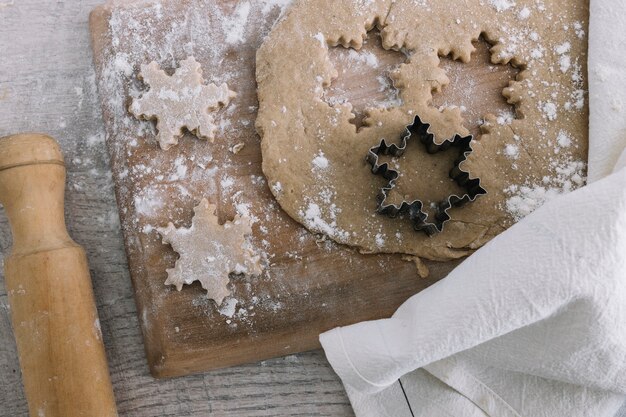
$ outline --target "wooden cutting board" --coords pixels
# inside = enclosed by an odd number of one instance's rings
[[[271,0],[248,2],[201,0],[169,0],[157,1],[112,2],[93,11],[90,19],[95,63],[120,216],[149,365],[154,377],[171,377],[319,348],[318,334],[337,326],[390,316],[403,301],[445,276],[459,262],[427,263],[431,273],[428,279],[419,278],[415,264],[390,255],[366,255],[311,234],[281,211],[273,199],[261,171],[260,140],[254,129],[257,104],[255,78],[255,52],[281,13],[281,1]],[[155,228],[171,221],[177,226],[190,226],[193,208],[204,196],[218,205],[218,215],[223,222],[243,210],[258,219],[253,228],[253,244],[264,254],[268,266],[260,278],[232,277],[232,291],[237,304],[219,312],[197,283],[180,291],[164,285],[166,270],[174,265],[177,256],[169,246],[162,244]],[[147,88],[136,79],[140,64],[155,60],[170,71],[191,54],[202,64],[208,82],[226,82],[239,96],[215,117],[220,127],[214,144],[202,141],[189,134],[167,152],[160,149],[155,141],[153,123],[136,121],[126,110],[132,98]],[[510,109],[499,94],[516,72],[512,67],[491,67],[486,45],[481,45],[471,64],[464,65],[443,59],[454,85],[434,103],[466,106],[474,133],[481,114]],[[358,113],[368,104],[389,99],[393,91],[381,85],[380,76],[405,58],[399,53],[381,50],[376,33],[372,33],[364,50],[378,56],[377,66],[355,65],[351,52],[339,46],[330,52],[341,75],[326,94],[351,100]],[[478,94],[468,97],[462,85],[470,77]],[[245,144],[239,153],[230,152],[233,145]]]

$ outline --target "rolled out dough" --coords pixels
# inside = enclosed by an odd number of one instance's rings
[[[587,4],[570,2],[565,9],[558,0],[519,0],[515,1],[477,0],[431,1],[399,0],[347,1],[311,0],[296,2],[268,36],[257,55],[257,77],[260,107],[256,127],[262,138],[263,168],[276,199],[288,214],[314,232],[325,234],[339,243],[355,246],[366,252],[404,253],[439,261],[465,256],[491,239],[554,194],[566,192],[583,184],[587,147],[587,109],[585,98]],[[432,237],[413,231],[408,220],[390,219],[376,213],[376,194],[386,181],[373,175],[365,159],[368,150],[383,138],[394,143],[417,113],[440,139],[466,133],[461,107],[438,109],[431,105],[433,92],[444,94],[449,80],[440,65],[440,55],[469,62],[476,41],[482,35],[491,45],[492,63],[512,64],[521,70],[517,77],[502,93],[515,108],[515,116],[486,115],[481,137],[472,145],[474,151],[462,167],[478,178],[489,194],[464,207],[450,210],[452,218],[444,232]],[[402,103],[390,108],[372,108],[366,111],[365,126],[358,130],[350,121],[353,117],[350,103],[326,103],[323,93],[338,75],[329,57],[329,48],[339,45],[359,51],[369,29],[380,28],[384,48],[404,51],[408,58],[391,75]],[[404,177],[395,190],[400,195],[437,195],[442,183],[430,170],[419,169],[433,165],[432,157],[424,152],[410,152],[398,163]]]

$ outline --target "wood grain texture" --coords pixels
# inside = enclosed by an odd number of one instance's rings
[[[261,7],[252,8],[246,21],[245,42],[229,44],[222,18],[236,15],[238,1],[162,0],[158,15],[154,13],[149,2],[109,3],[93,12],[91,22],[97,76],[122,227],[143,331],[149,366],[156,377],[172,377],[271,358],[319,348],[318,334],[338,326],[388,317],[409,297],[444,277],[458,262],[430,263],[431,273],[429,279],[420,279],[414,262],[407,262],[399,255],[365,255],[310,233],[278,207],[266,183],[261,168],[260,140],[254,128],[257,105],[255,70],[256,51],[278,15],[278,10],[264,15]],[[164,285],[167,269],[173,267],[177,256],[168,245],[164,245],[155,229],[171,222],[178,227],[190,225],[193,207],[203,198],[216,205],[220,221],[230,220],[243,204],[256,220],[252,228],[252,245],[268,262],[260,277],[231,277],[230,287],[237,302],[237,312],[232,317],[221,314],[199,285],[187,286],[180,291]],[[189,45],[195,59],[203,65],[205,77],[227,85],[238,94],[232,103],[216,116],[216,124],[229,127],[217,131],[215,140],[211,144],[186,134],[177,146],[165,151],[157,146],[154,134],[126,111],[139,67],[154,60],[170,71],[191,53],[178,45]],[[236,156],[229,150],[236,142],[246,145]],[[121,59],[134,73],[116,71]],[[368,88],[352,89],[362,97],[367,97]],[[184,174],[178,175],[182,165]]]
[[[430,278],[420,280],[415,265],[399,256],[367,255],[329,241],[322,242],[279,209],[267,185],[262,182],[260,140],[254,128],[256,112],[255,53],[278,14],[265,14],[262,7],[252,8],[247,18],[245,42],[229,44],[223,17],[235,15],[238,2],[225,0],[215,3],[195,0],[163,1],[156,15],[148,2],[109,3],[95,10],[90,19],[96,67],[121,220],[150,368],[156,377],[170,377],[249,362],[318,348],[318,334],[334,327],[390,316],[406,299],[444,277],[458,262],[429,262]],[[232,217],[239,205],[247,205],[254,218],[259,219],[253,227],[252,241],[268,257],[268,265],[260,278],[232,278],[231,287],[239,308],[235,317],[223,317],[198,285],[187,286],[180,292],[164,285],[166,269],[172,267],[177,257],[154,230],[172,221],[177,227],[190,225],[193,207],[204,198],[217,205],[221,222]],[[213,144],[186,134],[177,146],[165,152],[157,146],[154,134],[126,111],[134,88],[146,89],[136,81],[139,66],[154,61],[173,73],[179,61],[187,58],[191,49],[196,60],[203,65],[205,77],[219,84],[226,81],[237,94],[232,104],[216,116],[216,124],[229,126],[218,131]],[[341,47],[330,48],[330,57],[339,75],[327,92],[327,102],[348,101],[355,105],[357,116],[374,101],[385,101],[394,91],[387,74],[407,59],[403,53],[383,50],[375,29],[360,52]],[[465,97],[463,88],[447,90],[436,99],[467,105],[473,116],[512,110],[500,93],[517,72],[511,67],[490,65],[488,45],[481,42],[471,64],[446,63],[460,74],[459,85],[466,79],[479,80],[481,97]],[[353,59],[357,55],[376,57],[374,66]],[[237,156],[228,150],[235,143],[246,144]],[[115,72],[121,59],[130,72]],[[472,117],[472,131],[478,131],[478,117]],[[185,174],[171,178],[183,165]],[[389,80],[387,88],[381,88],[381,80]]]
[[[0,52],[0,137],[21,131],[44,131],[58,138],[65,153],[69,172],[66,200],[66,216],[71,234],[87,251],[120,416],[139,417],[170,416],[174,417],[269,416],[322,416],[345,417],[354,416],[340,383],[319,351],[175,379],[156,381],[149,374],[121,235],[95,85],[89,43],[88,14],[101,0],[50,1],[46,0],[0,0]],[[28,415],[22,387],[3,276],[0,276],[0,417],[24,417]],[[0,260],[11,245],[8,223],[0,208]],[[626,407],[617,416],[626,417]],[[84,94],[76,94],[80,88]]]

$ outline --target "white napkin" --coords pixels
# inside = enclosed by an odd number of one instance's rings
[[[626,168],[626,104],[626,27],[621,20],[626,14],[626,3],[622,0],[592,0],[591,11],[589,67],[590,91],[590,185],[549,202],[470,257],[443,280],[405,302],[390,319],[362,323],[326,332],[319,337],[330,363],[341,378],[358,417],[519,416],[545,417],[614,416],[626,397]]]
[[[588,68],[590,117],[590,140],[588,180],[592,182],[609,175],[617,164],[619,155],[626,147],[626,27],[623,22],[626,15],[626,2],[622,0],[591,0],[590,9],[590,23]]]

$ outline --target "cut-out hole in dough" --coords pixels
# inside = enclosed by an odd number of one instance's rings
[[[516,118],[515,107],[507,103],[502,94],[502,90],[507,87],[509,82],[515,79],[520,70],[510,65],[491,64],[490,44],[481,37],[474,45],[477,50],[473,53],[469,64],[454,60],[449,57],[442,57],[440,67],[444,69],[450,81],[449,85],[443,88],[441,93],[434,93],[432,103],[433,107],[460,107],[465,121],[464,125],[474,137],[478,137],[480,133],[480,126],[485,115],[492,114],[498,118],[498,123],[507,124]]]
[[[352,112],[355,116],[351,121],[358,129],[363,125],[364,111],[368,108],[388,108],[402,105],[398,90],[394,86],[389,76],[392,71],[407,60],[406,55],[400,52],[383,49],[380,33],[377,29],[372,29],[360,50],[340,46],[329,48],[329,58],[339,75],[325,91],[324,99],[330,106],[349,102],[352,106]]]
[[[388,191],[385,203],[400,206],[403,201],[411,202],[419,198],[424,204],[422,211],[427,214],[430,222],[434,221],[437,211],[437,204],[453,195],[461,196],[467,192],[451,178],[449,174],[459,156],[459,151],[453,148],[433,154],[427,154],[426,146],[418,140],[408,140],[405,153],[399,157],[393,157],[389,155],[380,155],[378,164],[386,163],[399,174],[395,187]]]

